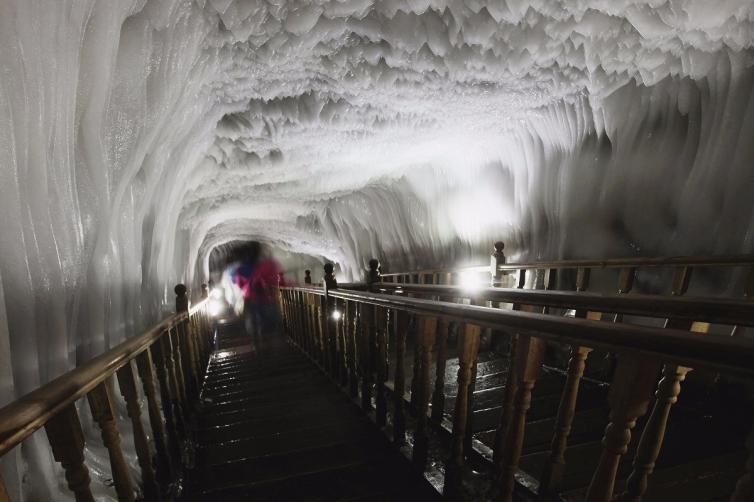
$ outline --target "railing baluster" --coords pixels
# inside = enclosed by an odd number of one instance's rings
[[[505,445],[505,436],[512,417],[514,400],[517,389],[517,354],[519,338],[518,333],[512,333],[510,338],[509,357],[509,365],[501,407],[501,417],[495,435],[493,455],[494,470],[498,472],[502,471],[502,458]],[[527,273],[525,269],[521,269],[518,274],[516,288],[523,289],[525,285]],[[523,306],[515,303],[511,306],[513,311],[522,310],[527,311],[532,310],[527,306]]]
[[[540,373],[544,355],[545,345],[544,341],[534,337],[519,335],[516,357],[517,386],[514,398],[514,406],[510,422],[506,431],[503,451],[500,459],[499,472],[501,499],[505,501],[512,501],[512,494],[515,481],[515,476],[522,450],[527,412],[530,406],[532,390]]]
[[[325,300],[326,302],[325,296],[319,296],[314,299],[315,316],[316,328],[318,335],[321,354],[321,363],[326,373],[329,373],[331,368],[330,365],[330,351],[325,315],[326,307]]]
[[[322,344],[321,333],[319,328],[318,305],[318,297],[313,294],[308,294],[308,300],[307,304],[308,308],[308,320],[310,327],[312,339],[315,349],[315,359],[324,369],[324,348]]]
[[[640,438],[633,464],[633,469],[627,481],[626,492],[620,496],[622,500],[639,502],[648,487],[648,479],[654,469],[655,463],[662,446],[672,406],[676,403],[681,390],[681,383],[692,369],[674,364],[665,364],[662,371],[662,377],[655,393],[656,398],[651,412]],[[672,296],[682,296],[687,292],[692,269],[688,267],[679,267],[674,274],[672,282]],[[698,332],[707,332],[709,325],[705,323],[693,323],[687,320],[667,319],[664,328],[690,330]]]
[[[349,394],[351,398],[358,398],[358,366],[356,340],[356,305],[350,301],[345,301],[344,323],[345,335],[347,343],[348,361],[348,382]]]
[[[426,464],[428,451],[428,419],[427,415],[431,390],[430,389],[430,374],[432,359],[432,348],[434,344],[437,328],[437,318],[425,316],[421,318],[419,347],[420,353],[420,368],[418,385],[414,389],[417,394],[417,412],[412,459],[414,465],[423,470]]]
[[[583,375],[588,354],[592,349],[579,346],[572,346],[570,354],[566,379],[556,417],[556,424],[551,446],[551,451],[541,476],[539,494],[555,494],[560,489],[565,467],[565,451],[575,415],[575,411],[580,381]]]
[[[405,393],[405,357],[409,318],[407,313],[400,310],[395,310],[395,330],[396,362],[394,382],[394,442],[401,445],[405,443],[405,438],[406,422],[404,397]]]
[[[165,430],[165,426],[158,402],[153,373],[153,365],[152,356],[149,350],[145,350],[136,358],[137,366],[142,384],[143,392],[146,397],[148,414],[157,456],[157,475],[162,484],[167,484],[172,477],[173,467]],[[180,458],[177,437],[171,437],[171,441],[175,441],[174,448],[176,458]],[[173,422],[169,404],[165,404],[167,422]],[[162,399],[169,399],[169,395],[163,394]]]
[[[565,468],[565,451],[575,415],[577,401],[580,384],[585,368],[587,358],[592,349],[587,347],[577,346],[572,346],[568,363],[566,380],[557,412],[555,429],[551,443],[551,451],[544,467],[540,482],[539,493],[553,495],[560,489]],[[576,279],[576,292],[585,292],[589,288],[590,269],[586,268],[578,268]],[[593,320],[601,320],[601,313],[576,310],[575,318],[587,318]]]
[[[339,313],[338,318],[334,320],[335,331],[339,350],[338,358],[339,374],[339,381],[342,387],[347,388],[349,375],[348,362],[348,343],[346,333],[346,320],[345,303],[335,299],[335,310]]]
[[[177,348],[176,361],[179,372],[179,379],[185,399],[184,406],[189,407],[189,400],[193,401],[194,397],[198,397],[198,374],[194,374],[194,369],[191,362],[192,355],[190,353],[188,323],[183,319],[176,327],[174,331],[174,342]],[[189,313],[189,302],[186,285],[181,284],[177,284],[174,289],[176,296],[176,313]]]
[[[181,401],[177,388],[177,380],[175,376],[170,340],[167,331],[149,348],[154,348],[157,354],[155,367],[157,374],[160,387],[160,398],[166,417],[170,417],[168,429],[169,433],[175,432],[175,440],[173,442],[178,454],[176,461],[180,463],[182,458],[180,449],[181,445],[179,438],[182,439],[186,437],[185,426],[183,420],[183,411]]]
[[[617,472],[621,457],[626,453],[631,439],[631,431],[636,426],[636,421],[646,413],[660,368],[660,363],[651,359],[632,356],[623,356],[618,358],[613,380],[609,393],[608,400],[610,407],[609,423],[606,428],[602,442],[603,448],[599,463],[589,486],[585,502],[604,502],[612,499]]]
[[[108,451],[113,479],[119,502],[133,502],[135,499],[129,471],[121,447],[120,435],[115,420],[115,415],[112,403],[112,380],[108,378],[93,389],[87,396],[92,414],[100,429],[103,442]]]
[[[84,463],[84,437],[77,411],[74,404],[70,404],[45,424],[45,429],[55,460],[61,464],[64,470],[67,483],[70,490],[74,493],[76,502],[95,502],[90,487],[90,479],[89,472]]]
[[[370,305],[361,303],[359,306],[361,325],[360,340],[361,354],[360,363],[362,385],[361,406],[366,412],[370,411],[372,406],[373,364],[374,359],[373,355],[374,343],[374,307]]]
[[[117,378],[120,391],[126,403],[127,414],[131,420],[134,439],[134,444],[142,476],[142,481],[145,496],[147,500],[159,500],[159,489],[156,482],[152,461],[152,454],[141,419],[141,411],[133,365],[130,361],[117,371]]]
[[[452,499],[458,497],[460,488],[465,455],[467,454],[465,437],[468,432],[468,410],[470,402],[469,397],[473,393],[472,380],[472,370],[475,364],[480,344],[480,329],[478,325],[466,324],[459,340],[459,368],[457,374],[458,389],[454,408],[451,451],[451,455],[446,471],[445,483],[443,489],[444,495]]]
[[[434,392],[432,398],[432,419],[440,423],[444,415],[445,397],[445,375],[447,355],[447,345],[449,333],[449,321],[446,319],[440,319],[439,324],[437,343],[438,349],[436,367]]]
[[[167,334],[169,339],[169,349],[171,353],[172,365],[172,370],[173,376],[176,380],[176,393],[179,398],[184,413],[187,411],[188,399],[186,392],[186,387],[181,354],[181,345],[176,326],[176,328],[169,330]],[[185,419],[185,414],[181,417]]]
[[[333,300],[328,293],[333,290],[337,290],[337,282],[334,275],[334,266],[330,263],[324,264],[324,283],[325,293],[321,306],[324,310],[324,321],[323,325],[328,346],[329,368],[332,378],[337,382],[340,377],[340,366],[339,364],[340,358],[337,333],[335,328],[335,324],[332,313],[334,309],[334,304]]]
[[[386,384],[388,376],[388,336],[389,310],[383,309],[379,307],[375,307],[375,330],[376,382],[376,422],[379,427],[384,427],[387,422],[387,401]]]

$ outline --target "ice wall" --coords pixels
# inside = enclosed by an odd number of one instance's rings
[[[346,275],[356,275],[368,257],[377,255],[394,268],[449,263],[487,253],[491,240],[505,239],[511,252],[530,257],[564,257],[670,253],[751,252],[752,246],[754,127],[752,54],[754,10],[749,0],[383,0],[277,1],[245,0],[5,0],[0,3],[0,347],[0,404],[7,402],[142,329],[169,308],[173,283],[202,281],[212,247],[238,239],[260,240],[288,252],[327,257],[340,263]],[[59,499],[60,484],[43,437],[36,437],[19,453],[5,459],[3,474],[15,496],[22,490],[26,500]]]

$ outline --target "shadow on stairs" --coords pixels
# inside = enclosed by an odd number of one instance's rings
[[[201,406],[197,417],[195,434],[197,445],[195,469],[188,473],[183,501],[221,500],[268,501],[424,501],[439,500],[439,495],[388,442],[380,432],[312,363],[288,344],[282,335],[274,335],[252,344],[239,323],[230,320],[218,326],[218,349],[212,356],[203,385]]]

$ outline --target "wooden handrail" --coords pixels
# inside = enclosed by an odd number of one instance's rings
[[[729,325],[754,326],[754,305],[749,301],[741,300],[634,294],[630,295],[604,295],[586,292],[570,292],[547,290],[530,290],[514,288],[495,288],[489,287],[468,289],[458,286],[405,284],[401,283],[380,283],[373,286],[376,291],[397,291],[430,296],[468,298],[473,300],[524,304],[569,309],[581,309],[598,312],[619,313],[630,315],[665,318],[669,317]]]
[[[543,262],[508,263],[496,266],[498,270],[505,271],[524,269],[560,269],[593,268],[655,267],[674,266],[706,267],[719,266],[745,266],[754,265],[754,254],[744,255],[683,256],[659,257],[651,257],[647,258],[639,257],[621,258],[602,260],[566,260]]]
[[[161,334],[188,318],[186,312],[173,315],[157,324],[141,335],[127,340],[115,347],[66,373],[0,409],[0,457],[44,425],[47,421],[69,405],[81,398],[156,341]],[[195,309],[202,307],[198,304]]]
[[[376,293],[370,293],[338,289],[327,292],[334,298],[422,315],[435,316],[472,323],[484,327],[534,336],[555,342],[588,346],[619,352],[629,352],[700,368],[708,368],[750,377],[754,376],[754,340],[741,337],[708,336],[675,329],[655,328],[624,324],[615,324],[519,311],[513,311]],[[283,288],[315,294],[325,294],[322,290],[311,288]]]
[[[562,260],[534,262],[505,263],[497,266],[497,271],[507,271],[541,269],[573,269],[582,268],[599,269],[633,267],[637,268],[648,267],[667,267],[671,266],[708,267],[725,266],[723,267],[749,266],[754,265],[754,255],[750,254],[737,255],[683,256],[657,257],[631,257],[600,260],[587,259],[579,260]],[[383,273],[381,277],[391,277],[407,275],[464,272],[479,273],[490,273],[492,269],[490,265],[475,265],[464,267],[456,267],[441,269],[430,269],[402,272]]]

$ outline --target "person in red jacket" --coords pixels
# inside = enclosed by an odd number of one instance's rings
[[[269,334],[275,332],[278,327],[277,296],[277,287],[286,285],[283,269],[277,261],[271,258],[262,258],[255,266],[251,279],[252,301],[255,306],[257,326],[257,333],[261,335]]]

